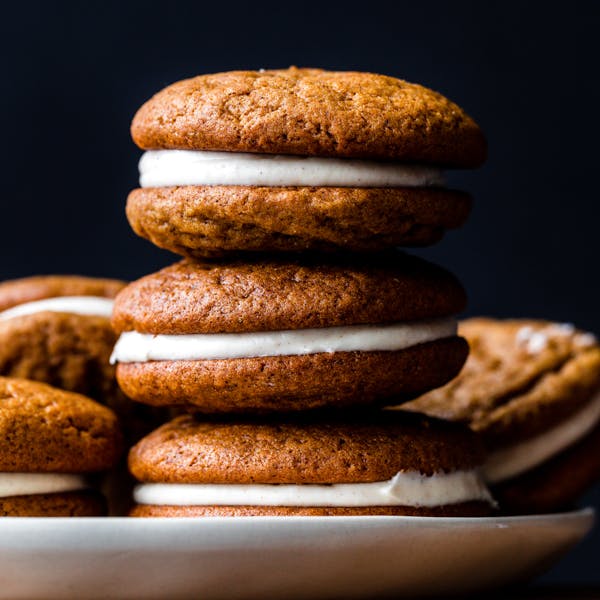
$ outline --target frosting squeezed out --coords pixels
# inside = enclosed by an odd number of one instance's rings
[[[139,484],[134,491],[134,500],[139,504],[191,506],[196,505],[210,505],[233,506],[245,505],[268,506],[334,506],[345,507],[368,506],[414,506],[433,507],[475,501],[483,501],[493,504],[491,495],[477,470],[462,470],[449,473],[440,472],[428,477],[416,471],[399,472],[390,480],[371,483],[349,483],[325,485],[317,484],[161,484]]]

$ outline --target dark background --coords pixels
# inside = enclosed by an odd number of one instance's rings
[[[172,256],[135,237],[123,216],[127,191],[136,186],[138,151],[130,141],[128,127],[137,106],[168,83],[196,74],[241,68],[304,66],[375,71],[415,81],[442,92],[465,108],[486,131],[490,148],[488,164],[480,171],[451,174],[452,182],[473,192],[476,207],[467,226],[424,254],[459,273],[470,293],[470,314],[541,317],[574,323],[600,334],[598,259],[598,145],[600,97],[598,58],[599,2],[360,2],[154,2],[25,2],[4,4],[0,21],[0,55],[3,89],[0,98],[2,225],[0,240],[0,279],[56,272],[136,278],[174,261]],[[600,582],[598,530],[547,577],[552,581]],[[588,496],[587,503],[600,504],[600,491]]]

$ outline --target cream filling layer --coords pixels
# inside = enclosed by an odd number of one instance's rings
[[[61,296],[23,303],[0,312],[0,320],[8,319],[48,311],[93,316],[101,316],[110,318],[112,314],[113,304],[113,300],[107,298],[87,296]]]
[[[88,486],[83,476],[74,474],[46,473],[37,473],[5,472],[0,474],[0,497],[5,497],[57,493],[68,492],[86,489]]]
[[[261,332],[236,333],[162,335],[144,334],[134,331],[122,333],[111,355],[111,363],[143,362],[169,360],[200,360],[223,359],[359,351],[392,351],[405,349],[411,346],[456,335],[457,323],[455,319],[443,319],[386,325],[364,325]]]
[[[445,179],[441,170],[434,167],[380,161],[243,153],[182,150],[152,150],[144,153],[139,161],[140,187],[155,187],[197,185],[300,186],[375,187],[420,187],[445,186]]]
[[[553,428],[535,437],[493,452],[488,459],[483,468],[483,474],[488,483],[494,484],[517,476],[543,463],[575,443],[593,430],[600,420],[600,393],[598,393],[578,411],[566,420]]]
[[[477,470],[464,470],[448,473],[442,472],[427,476],[415,471],[399,472],[391,480],[371,483],[335,484],[330,485],[312,484],[295,485],[283,484],[141,484],[134,490],[134,499],[139,504],[190,506],[201,505],[239,506],[244,505],[269,506],[335,506],[342,507],[371,506],[412,506],[433,507],[475,501],[493,502],[492,497]]]

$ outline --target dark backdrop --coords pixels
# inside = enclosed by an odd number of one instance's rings
[[[478,172],[453,174],[454,183],[472,191],[476,204],[469,224],[424,254],[458,272],[470,293],[470,313],[506,316],[534,316],[570,322],[600,333],[598,258],[598,121],[600,98],[598,67],[598,3],[592,2],[377,2],[203,2],[152,1],[138,2],[22,2],[3,5],[0,23],[0,51],[3,87],[0,102],[2,217],[0,279],[39,273],[65,272],[135,278],[173,261],[173,257],[136,238],[128,227],[123,210],[127,191],[136,185],[138,151],[129,140],[128,125],[138,105],[166,84],[194,74],[239,68],[305,66],[376,71],[419,82],[444,93],[464,107],[486,130],[490,147],[488,164]],[[600,581],[597,569],[600,538],[598,531],[548,576],[553,580]],[[600,493],[591,494],[587,502],[599,503]]]

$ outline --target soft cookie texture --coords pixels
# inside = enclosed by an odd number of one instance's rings
[[[402,408],[469,424],[471,428],[480,433],[491,451],[498,451],[535,438],[553,430],[578,412],[591,405],[600,391],[600,348],[592,335],[577,330],[569,325],[530,320],[499,320],[476,318],[462,322],[458,330],[470,343],[470,356],[461,374],[447,385],[406,404]],[[572,504],[583,491],[600,476],[598,431],[594,430],[569,448],[538,466],[506,481],[499,482],[496,488],[502,508],[508,512],[545,512],[561,509]]]
[[[62,473],[85,474],[107,470],[115,465],[122,451],[122,438],[117,417],[111,410],[81,395],[57,389],[42,383],[24,380],[0,377],[0,473]],[[98,492],[91,490],[79,490],[70,492],[0,497],[0,516],[90,516],[101,515],[106,512],[106,503]]]
[[[129,453],[129,464],[132,474],[141,482],[240,484],[310,484],[363,483],[389,480],[400,471],[409,470],[431,475],[437,472],[471,468],[481,463],[484,455],[474,435],[465,428],[452,424],[423,417],[378,411],[374,413],[325,414],[317,418],[307,415],[253,419],[205,419],[188,415],[178,417],[145,437]]]
[[[112,467],[121,452],[121,436],[117,418],[111,410],[81,395],[60,390],[39,382],[0,377],[0,472],[45,472],[82,473],[102,471]]]
[[[103,402],[113,405],[120,400],[115,380],[114,368],[109,364],[109,358],[116,339],[108,317],[60,312],[44,311],[0,320],[0,375],[38,380],[60,388],[85,394]],[[0,283],[0,312],[25,303],[60,297],[85,296],[111,299],[125,286],[124,282],[114,280],[62,275],[58,276],[40,276],[8,281]]]
[[[576,502],[589,488],[592,484],[600,479],[600,426],[596,426],[594,430],[578,442],[534,469],[514,478],[498,484],[494,486],[494,495],[505,512],[516,514],[525,514],[531,512],[550,512],[573,508]]]
[[[377,412],[369,414],[328,415],[317,420],[307,415],[256,420],[250,419],[202,420],[191,415],[179,417],[163,426],[139,442],[129,453],[129,463],[132,474],[141,482],[167,483],[260,484],[313,484],[364,483],[390,480],[400,471],[417,471],[427,476],[442,472],[473,469],[483,461],[483,452],[478,439],[465,428],[413,415]],[[211,506],[173,506],[139,505],[132,511],[135,516],[221,515],[253,515],[268,514],[291,515],[412,514],[490,514],[490,503],[475,501],[454,505],[434,507],[327,507]]]
[[[286,70],[230,72],[199,76],[168,86],[143,105],[134,118],[131,130],[134,141],[142,149],[217,151],[381,160],[442,167],[476,167],[483,163],[487,151],[484,136],[476,123],[452,102],[427,88],[390,77],[368,73],[328,71],[292,68]],[[135,232],[158,246],[192,258],[216,257],[244,252],[355,251],[376,251],[398,246],[421,246],[436,243],[447,229],[462,226],[470,211],[471,201],[467,194],[438,187],[310,187],[310,183],[285,187],[238,185],[183,185],[172,187],[149,187],[132,191],[127,201],[127,217]]]
[[[299,507],[277,506],[184,506],[136,505],[130,512],[131,517],[175,517],[266,516],[411,516],[448,517],[480,517],[489,516],[491,512],[489,505],[484,502],[468,502],[436,507],[388,506],[358,507]]]
[[[408,322],[446,317],[462,310],[465,302],[464,291],[455,278],[444,270],[412,257],[396,253],[371,260],[355,256],[324,264],[311,257],[290,261],[273,258],[263,262],[196,263],[183,261],[131,284],[116,299],[113,324],[119,333],[131,331],[153,334],[172,334],[261,332],[369,324]],[[170,360],[119,363],[117,376],[122,389],[131,399],[155,405],[190,405],[203,412],[292,411],[326,407],[384,403],[390,399],[406,399],[446,382],[457,373],[466,358],[467,346],[462,338],[450,336],[395,351],[363,351],[203,360]]]
[[[211,186],[180,186],[174,187],[136,189],[130,193],[127,203],[127,217],[135,232],[160,247],[182,255],[198,258],[217,257],[238,252],[293,251],[317,250],[322,251],[375,251],[397,246],[425,246],[440,240],[445,230],[462,226],[470,213],[471,199],[466,193],[438,188],[378,188]]]
[[[17,496],[11,497],[0,497],[0,516],[23,517],[92,517],[105,515],[107,510],[106,502],[101,494],[92,490],[87,490],[80,492],[58,493]]]
[[[134,141],[143,149],[168,148],[365,158],[428,163],[462,167],[477,167],[485,160],[486,148],[484,137],[475,122],[456,105],[441,95],[421,86],[383,75],[353,72],[330,72],[317,69],[292,68],[285,70],[259,71],[238,71],[199,76],[178,82],[164,89],[142,106],[134,118],[131,130]]]
[[[130,284],[116,297],[112,324],[118,332],[133,330],[144,333],[163,334],[255,332],[420,320],[452,315],[464,309],[466,298],[464,290],[455,277],[440,267],[406,254],[393,252],[370,257],[350,256],[326,262],[316,254],[293,260],[272,256],[262,260],[242,260],[220,263],[181,261]]]

